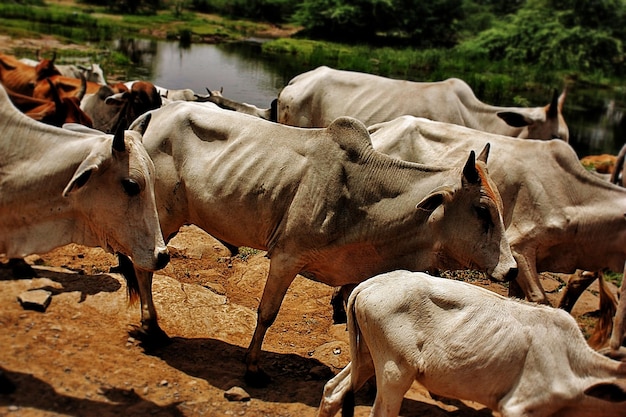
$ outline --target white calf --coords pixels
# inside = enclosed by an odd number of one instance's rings
[[[348,321],[352,362],[325,386],[318,416],[334,416],[346,398],[345,411],[354,394],[371,376],[376,375],[377,395],[370,416],[397,416],[405,393],[415,379],[431,392],[444,397],[476,401],[500,412],[503,417],[586,416],[626,416],[626,363],[610,359],[592,350],[587,344],[574,319],[567,313],[561,310],[506,298],[485,289],[463,282],[432,277],[422,272],[394,271],[369,279],[356,287],[348,301]]]

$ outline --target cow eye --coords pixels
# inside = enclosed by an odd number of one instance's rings
[[[478,217],[481,221],[486,232],[491,228],[493,227],[493,224],[490,211],[487,207],[482,206],[478,206],[474,208]]]
[[[141,190],[139,185],[135,180],[129,179],[125,179],[123,180],[122,181],[122,185],[126,194],[129,196],[135,196],[139,194]]]

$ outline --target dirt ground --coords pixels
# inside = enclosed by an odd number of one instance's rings
[[[173,256],[170,264],[155,276],[153,292],[162,328],[173,338],[171,344],[147,353],[129,333],[139,322],[139,307],[127,305],[125,281],[118,274],[108,273],[110,267],[117,264],[116,258],[100,249],[71,244],[45,254],[28,257],[27,261],[36,267],[38,278],[16,280],[5,268],[0,270],[0,367],[17,388],[14,393],[0,395],[0,416],[294,416],[314,416],[326,381],[350,360],[345,325],[332,325],[330,301],[332,288],[297,276],[287,295],[275,324],[270,329],[264,343],[263,365],[273,379],[269,387],[261,389],[248,387],[243,380],[244,369],[243,358],[256,322],[256,308],[261,295],[269,263],[263,252],[249,253],[232,258],[221,244],[195,226],[184,227],[169,245]],[[472,417],[496,415],[480,404],[431,398],[427,391],[415,383],[404,400],[402,416],[465,416]],[[53,294],[51,303],[45,312],[25,310],[16,299],[20,293],[34,289],[47,289]],[[584,326],[593,325],[593,316],[598,307],[596,292],[592,289],[586,292],[573,312]],[[357,416],[367,416],[374,398],[363,390],[357,396]],[[224,396],[225,391],[237,385],[251,395],[250,401],[229,401]],[[549,275],[543,282],[555,302],[559,298],[558,289],[561,282]],[[479,279],[473,282],[501,293],[507,292],[502,285]]]

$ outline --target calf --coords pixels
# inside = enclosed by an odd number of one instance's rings
[[[348,321],[351,363],[326,384],[318,413],[319,417],[335,416],[344,401],[344,416],[351,415],[353,394],[372,376],[376,376],[377,394],[370,416],[397,416],[405,393],[415,379],[432,393],[450,398],[476,401],[500,412],[503,417],[536,417],[559,416],[582,417],[626,417],[626,364],[600,355],[588,346],[574,319],[562,310],[506,298],[485,289],[467,283],[406,271],[394,271],[371,278],[355,288],[348,301]]]

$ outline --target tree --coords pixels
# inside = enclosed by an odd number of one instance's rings
[[[433,0],[429,1],[411,0],[303,0],[294,16],[296,22],[304,27],[309,36],[342,41],[353,41],[366,42],[384,39],[392,41],[400,40],[423,46],[453,44],[456,40],[456,33],[454,29],[454,22],[462,17],[462,0]]]
[[[624,0],[596,0],[592,2],[585,0],[528,0],[526,4],[514,14],[508,16],[474,38],[460,45],[458,49],[470,55],[492,60],[506,60],[524,65],[529,63],[552,69],[568,69],[590,71],[599,70],[618,75],[624,72],[623,28],[626,23],[624,16],[625,9]]]

